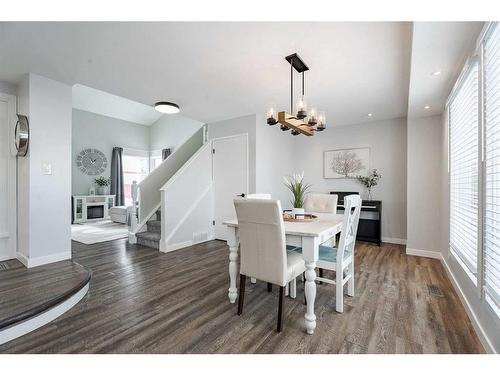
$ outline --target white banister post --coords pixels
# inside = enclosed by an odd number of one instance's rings
[[[132,202],[132,209],[130,214],[129,243],[135,244],[137,241],[135,234],[136,234],[138,224],[137,213],[138,190],[138,186],[137,181],[134,180],[131,187]]]

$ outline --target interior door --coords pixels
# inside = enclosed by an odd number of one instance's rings
[[[15,97],[13,96],[0,93],[0,261],[13,258],[15,257],[16,241],[17,234],[16,231],[16,167],[15,158],[11,152],[11,142],[13,142],[13,132],[12,128],[15,123],[16,114]]]
[[[214,234],[216,239],[227,240],[227,228],[223,225],[223,221],[236,218],[233,200],[235,197],[248,194],[248,139],[247,134],[214,139],[213,144],[214,202],[215,223]]]

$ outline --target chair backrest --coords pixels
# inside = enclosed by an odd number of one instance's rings
[[[240,244],[240,273],[250,277],[282,286],[286,284],[286,277],[287,261],[285,235],[283,216],[280,201],[267,199],[254,199],[236,198],[234,202],[238,223],[238,229]]]
[[[344,198],[344,205],[345,209],[344,214],[342,229],[339,242],[337,256],[338,260],[344,259],[344,252],[349,251],[353,254],[361,209],[362,201],[359,195],[349,195]]]
[[[255,193],[253,194],[248,194],[246,197],[249,199],[271,199],[271,194],[265,193]]]
[[[307,194],[305,199],[304,206],[306,212],[329,213],[336,214],[337,206],[337,202],[338,196],[332,194],[312,193]]]

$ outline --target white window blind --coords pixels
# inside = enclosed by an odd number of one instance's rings
[[[478,219],[479,207],[478,203],[479,165],[479,141],[478,94],[479,90],[478,77],[478,65],[475,61],[470,66],[462,78],[459,85],[455,91],[449,104],[450,187],[450,246],[452,251],[462,262],[471,274],[477,277],[478,242]]]
[[[484,203],[485,207],[484,222],[484,278],[485,292],[488,302],[498,309],[500,308],[500,28],[497,24],[484,44],[483,54],[484,90],[484,136],[485,198]]]

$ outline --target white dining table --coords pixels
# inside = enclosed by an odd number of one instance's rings
[[[309,222],[291,222],[285,221],[285,232],[287,245],[302,246],[302,254],[304,258],[306,267],[305,278],[306,278],[305,287],[306,302],[305,325],[308,334],[313,334],[316,327],[316,316],[314,310],[314,306],[316,294],[316,274],[315,270],[318,259],[319,251],[319,245],[330,239],[340,232],[342,228],[343,215],[314,213],[319,218],[315,221]],[[229,247],[229,269],[230,285],[228,291],[228,295],[230,303],[235,303],[238,295],[236,283],[239,273],[239,247],[238,224],[237,219],[224,221],[223,224],[227,226],[228,232],[227,243]]]

